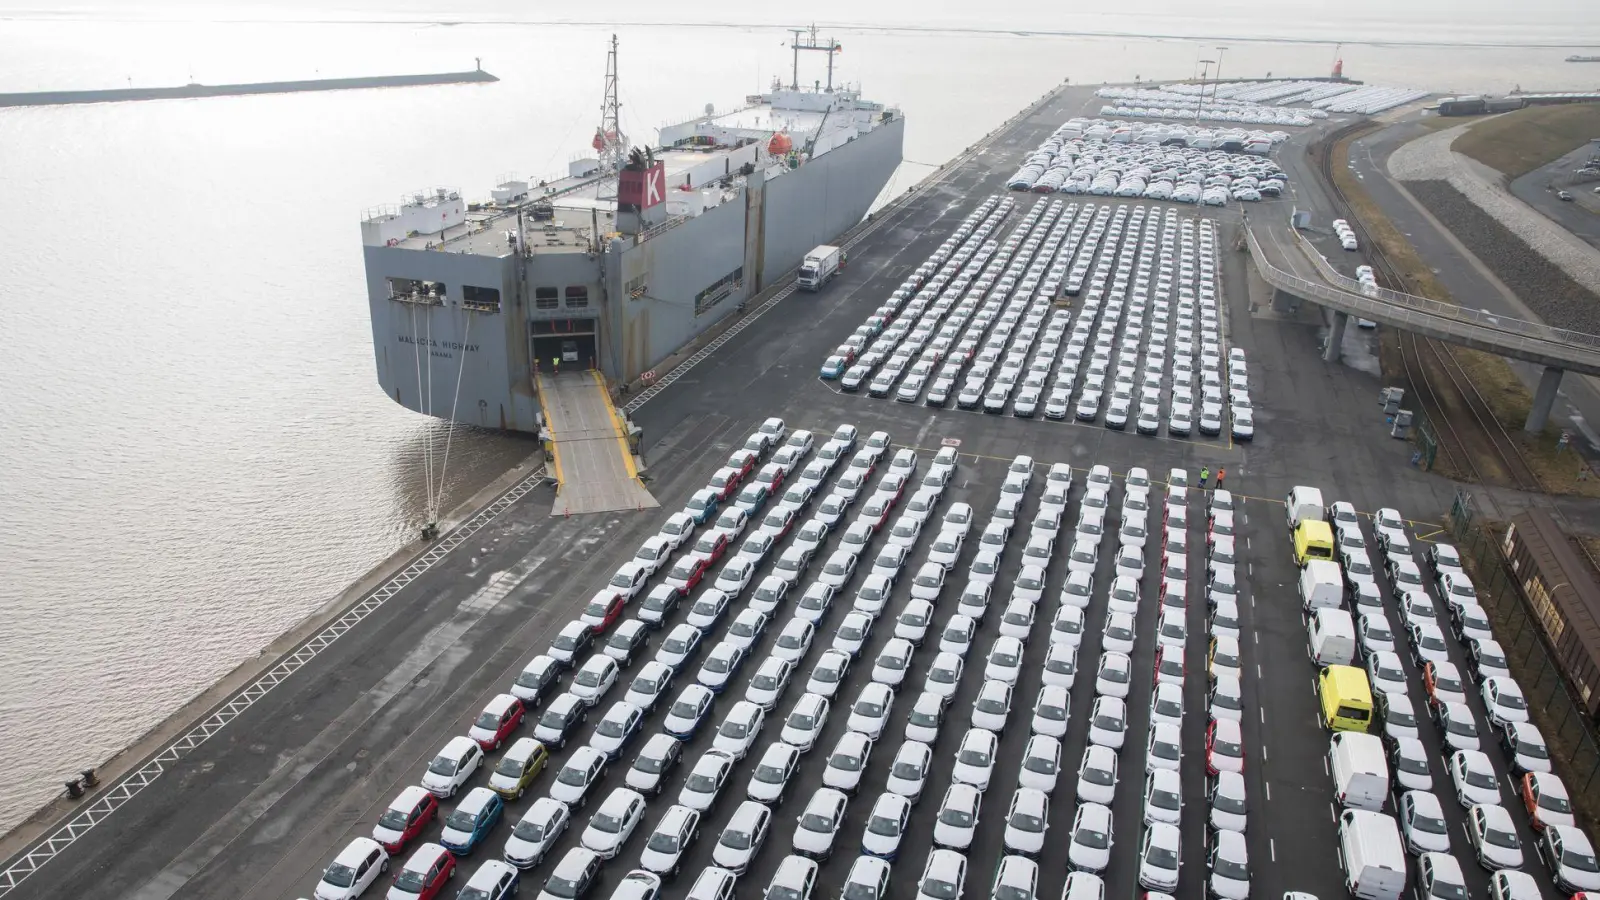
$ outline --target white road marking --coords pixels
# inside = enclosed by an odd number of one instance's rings
[[[1265,725],[1265,720],[1264,707],[1262,708],[1258,708],[1258,712],[1260,717],[1260,720],[1263,726]]]
[[[1270,780],[1263,782],[1266,794],[1266,799],[1270,802],[1271,798],[1270,791]]]

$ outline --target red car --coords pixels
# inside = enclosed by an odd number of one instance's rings
[[[897,473],[891,473],[885,475],[877,487],[875,493],[890,495],[890,505],[896,504],[901,500],[906,482],[906,477]]]
[[[725,501],[735,495],[742,481],[737,470],[724,467],[713,474],[707,486],[718,494],[719,499]]]
[[[729,544],[728,533],[717,528],[701,536],[694,545],[693,553],[704,558],[708,565],[714,564],[721,559]]]
[[[769,463],[761,468],[756,476],[756,481],[767,486],[769,495],[776,496],[781,488],[786,474],[785,467],[775,463]]]
[[[591,626],[595,633],[605,632],[620,618],[625,602],[621,595],[608,592],[602,592],[593,598],[579,617],[580,621]]]
[[[404,789],[379,818],[372,832],[374,838],[389,854],[396,854],[415,838],[437,817],[438,801],[426,788],[412,786]]]
[[[736,470],[740,481],[747,479],[753,471],[758,460],[758,455],[749,450],[742,449],[733,452],[727,463],[727,467]]]
[[[444,889],[454,874],[457,863],[454,855],[438,844],[428,843],[419,846],[394,878],[394,886],[407,896],[414,896],[422,900],[438,900],[443,894]]]
[[[793,508],[781,507],[771,511],[762,521],[762,529],[773,535],[775,541],[783,539],[789,532],[797,517]]]
[[[521,723],[524,717],[525,709],[520,699],[510,694],[501,694],[491,699],[469,731],[469,736],[485,750],[493,750],[499,748]]]
[[[667,577],[667,582],[678,588],[686,594],[698,586],[709,566],[709,562],[704,557],[692,554],[680,559],[672,568]]]

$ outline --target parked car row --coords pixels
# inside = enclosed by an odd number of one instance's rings
[[[1153,111],[1150,117],[1260,124],[1282,127],[1303,127],[1315,124],[1318,119],[1327,117],[1327,113],[1319,110],[1265,105],[1231,99],[1224,93],[1213,92],[1213,88],[1225,89],[1228,85],[1207,84],[1204,97],[1198,92],[1199,85],[1166,85],[1162,89],[1109,86],[1098,89],[1095,96],[1119,102],[1102,110],[1102,115],[1127,114],[1105,110],[1142,109]]]
[[[1222,133],[1202,134],[1185,130],[1185,126],[1153,126],[1092,120],[1069,120],[1043,141],[1008,181],[1009,189],[1039,193],[1064,193],[1199,202],[1201,191],[1224,189],[1227,196],[1251,201],[1280,196],[1287,187],[1287,177],[1275,162],[1251,154],[1266,154],[1273,144],[1271,136]]]
[[[1371,693],[1371,724],[1328,717],[1331,668],[1322,671],[1324,719],[1338,729],[1330,740],[1329,761],[1338,803],[1346,810],[1339,823],[1347,881],[1360,883],[1372,898],[1395,897],[1407,886],[1407,867],[1401,848],[1416,856],[1416,888],[1419,896],[1466,896],[1469,889],[1460,859],[1453,852],[1451,834],[1464,833],[1473,860],[1491,874],[1496,897],[1511,900],[1541,896],[1539,884],[1524,871],[1526,844],[1501,792],[1502,772],[1486,751],[1497,744],[1530,834],[1557,887],[1565,892],[1600,889],[1600,866],[1585,835],[1575,828],[1566,789],[1551,771],[1548,745],[1530,718],[1528,700],[1511,674],[1489,619],[1453,545],[1434,543],[1418,559],[1405,520],[1395,508],[1381,508],[1371,517],[1374,541],[1364,534],[1362,518],[1350,503],[1334,502],[1325,511],[1337,550],[1338,591],[1325,594],[1316,589],[1318,562],[1309,563],[1300,589],[1308,617],[1313,655],[1322,665],[1361,665],[1361,689]],[[1439,751],[1429,752],[1409,689],[1420,686]],[[1442,774],[1449,789],[1436,794],[1434,772]],[[1443,799],[1453,799],[1460,813],[1447,813]],[[1380,569],[1389,588],[1378,585]],[[1443,615],[1429,589],[1443,602]],[[1465,674],[1454,660],[1465,660]],[[1344,703],[1348,689],[1337,689]]]

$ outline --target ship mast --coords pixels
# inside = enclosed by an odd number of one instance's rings
[[[789,29],[793,37],[791,44],[793,58],[790,90],[799,90],[798,77],[798,61],[800,51],[819,51],[827,53],[827,65],[828,69],[826,90],[831,94],[833,86],[834,55],[842,50],[842,46],[834,39],[830,38],[825,42],[819,42],[817,36],[817,28],[814,24],[808,29]],[[806,38],[802,39],[802,35],[808,35]]]
[[[613,33],[608,51],[603,102],[601,108],[601,123],[594,137],[593,146],[597,153],[603,175],[614,181],[616,174],[621,171],[627,161],[627,144],[620,125],[620,101],[618,95],[618,41]]]

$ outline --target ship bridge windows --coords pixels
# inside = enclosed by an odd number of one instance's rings
[[[428,305],[442,305],[446,294],[445,284],[407,278],[389,277],[387,280],[390,300]]]
[[[499,313],[501,306],[501,298],[499,289],[466,285],[462,285],[462,298],[461,305],[465,308],[477,311]]]
[[[554,310],[559,308],[560,296],[559,290],[554,287],[536,287],[534,295],[536,310]]]
[[[565,307],[569,309],[586,309],[589,305],[587,286],[566,286],[565,291]]]

